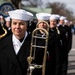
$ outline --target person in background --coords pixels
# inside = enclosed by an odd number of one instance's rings
[[[36,24],[36,29],[39,28],[43,28],[47,30],[47,32],[50,32],[46,29],[49,28],[48,24],[47,26],[45,22],[42,21],[46,21],[48,23],[49,22],[50,14],[48,13],[37,13],[36,16],[37,20],[39,24],[37,26]],[[35,47],[37,48],[34,50],[36,50],[35,54],[35,58],[32,63],[34,63],[38,65],[43,65],[43,61],[44,57],[45,48],[40,47],[42,48],[38,47],[40,48]],[[46,37],[46,33],[44,31],[40,30],[38,30],[36,35],[37,37],[41,37],[41,40],[40,38],[36,38],[36,44],[37,46],[41,46],[45,47],[45,42],[46,44],[45,39],[42,39]],[[41,68],[37,69],[39,68],[37,68],[36,67],[33,71],[32,75],[42,75],[43,70],[42,72],[43,69]],[[46,66],[45,64],[44,66]],[[47,75],[46,73],[45,75]],[[46,60],[45,59],[45,61],[46,61]]]
[[[8,29],[9,31],[11,28],[11,19],[8,15],[8,17],[5,17],[6,26]]]
[[[60,32],[57,26],[57,16],[53,14],[52,16],[51,14],[49,21],[50,21],[49,28],[49,35],[48,48],[48,55],[49,59],[48,57],[47,62],[46,66],[47,64],[46,69],[47,75],[59,75],[58,73],[60,69],[60,61],[62,60],[59,59],[60,55],[61,47],[60,36]],[[59,62],[59,63],[58,64],[58,62]],[[58,66],[59,66],[59,67],[58,68]],[[61,72],[60,74],[61,75]]]
[[[8,16],[9,17],[5,17],[5,26],[8,28],[6,28],[8,32],[7,35],[8,37],[11,33],[12,35],[11,28],[11,18]]]
[[[66,19],[65,21],[65,25],[69,26],[68,27],[68,38],[67,36],[68,42],[68,54],[72,48],[72,26],[69,21],[69,20]]]
[[[0,24],[1,22],[1,18],[4,16],[0,15]]]
[[[75,25],[73,21],[70,21],[69,24],[71,26],[72,30],[72,34],[75,34]]]
[[[0,19],[1,26],[5,26],[5,20],[4,15],[3,17],[1,14]]]
[[[47,30],[47,28],[48,28],[50,27],[45,24],[47,23],[44,23],[46,22],[49,24],[49,19],[51,15],[52,14],[46,13],[37,13],[36,16],[38,23],[40,24],[35,27],[38,28],[43,28]],[[44,21],[45,21],[45,22],[42,22]],[[40,22],[41,23],[39,23],[39,22]]]
[[[27,32],[27,24],[26,22],[30,20],[31,18],[32,20],[33,14],[29,12],[22,9],[17,9],[15,10],[9,11],[8,13],[11,19],[11,28],[12,34],[4,39],[0,41],[0,75],[27,75],[27,71],[28,65],[27,58],[29,55],[30,51],[30,47],[31,35],[30,36]]]
[[[65,20],[68,19],[64,16],[60,16],[59,22],[59,26],[58,27],[60,31],[61,35],[61,39],[62,47],[61,45],[62,49],[61,51],[62,51],[61,57],[62,55],[61,61],[62,59],[61,63],[62,67],[61,68],[62,74],[60,75],[67,75],[68,61],[68,56],[69,48],[68,50],[69,46],[68,48],[69,44],[68,46],[69,41],[68,43],[69,36],[68,25],[65,25]]]
[[[36,29],[37,22],[37,18],[34,16],[32,20],[31,19],[29,26],[30,24],[29,29],[31,35],[33,31],[35,29]]]

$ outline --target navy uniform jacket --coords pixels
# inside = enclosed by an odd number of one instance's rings
[[[61,34],[62,46],[61,46],[62,48],[61,48],[61,62],[60,65],[61,65],[61,69],[59,70],[62,74],[57,74],[57,75],[67,75],[67,67],[68,67],[68,52],[69,52],[69,49],[71,49],[69,48],[69,42],[70,40],[69,40],[69,36],[71,36],[69,35],[69,29],[68,29],[68,26],[66,25],[63,26],[61,25],[59,26],[59,29]],[[61,71],[60,71],[61,70]]]
[[[0,42],[0,75],[26,75],[28,66],[27,57],[29,56],[30,48],[30,39],[29,41],[30,37],[29,35],[28,35],[20,49],[19,53],[16,55],[13,47],[12,40],[12,36],[11,35],[1,41]]]
[[[59,28],[59,29],[61,33],[62,46],[63,49],[62,50],[66,53],[68,53],[68,26],[64,25],[65,26],[60,25]]]
[[[55,75],[55,71],[57,71],[54,69],[58,68],[56,66],[56,62],[61,59],[59,59],[59,58],[61,54],[60,55],[61,51],[61,46],[60,37],[60,33],[59,35],[55,26],[54,28],[50,28],[49,31],[49,37],[48,46],[49,58],[47,59],[46,66],[46,72],[47,74],[45,75]]]
[[[72,31],[71,33],[72,26],[68,26],[68,51],[69,53],[72,47]]]

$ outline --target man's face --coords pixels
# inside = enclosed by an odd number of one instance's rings
[[[59,22],[62,26],[64,24],[64,20],[60,20]]]
[[[46,23],[45,23],[41,21],[37,21],[40,22],[38,26],[38,28],[42,28],[47,29],[47,27]]]
[[[57,23],[56,20],[52,19],[54,20],[50,20],[50,25],[56,26]]]
[[[6,25],[8,28],[12,26],[10,26],[10,21],[6,21]]]
[[[21,20],[12,19],[11,27],[12,31],[13,34],[19,39],[23,38],[27,29],[27,26],[25,21]]]

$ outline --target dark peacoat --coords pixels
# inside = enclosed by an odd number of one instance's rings
[[[12,36],[11,35],[1,41],[0,42],[0,75],[26,75],[27,74],[27,70],[28,66],[27,57],[29,56],[30,48],[30,36],[28,35],[20,49],[17,55],[15,53],[12,42]]]
[[[60,58],[61,48],[60,35],[59,33],[58,35],[58,32],[56,28],[57,27],[52,27],[54,28],[50,28],[49,31],[49,35],[48,48],[48,56],[46,64],[46,75],[56,75],[57,72],[59,68],[57,66],[59,60],[60,62],[60,60],[59,56]],[[61,75],[61,74],[60,73],[60,75]]]

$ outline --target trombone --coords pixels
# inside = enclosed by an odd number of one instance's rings
[[[2,29],[4,32],[4,33],[0,35],[0,39],[1,39],[7,35],[7,31],[4,27],[2,22],[1,25]]]
[[[38,28],[37,26],[35,30],[34,28],[34,31],[32,33],[31,45],[30,50],[30,54],[27,59],[28,63],[27,75],[32,75],[33,70],[37,69],[35,68],[40,69],[41,68],[42,75],[45,75],[46,62],[46,58],[47,54],[46,56],[47,52],[48,40],[49,35],[48,30],[49,32],[49,26],[47,22],[43,21],[43,22],[47,24],[47,30],[43,28]],[[44,52],[42,64],[35,64],[31,63],[35,60],[36,51],[36,48],[40,48],[44,50]],[[44,46],[40,46],[35,43],[37,43],[37,39],[43,39],[45,41],[45,45]],[[45,34],[45,36],[44,37],[38,36],[36,36],[40,34],[36,33],[40,30],[42,30]],[[42,23],[40,21],[37,25],[38,27],[38,24]],[[35,40],[34,41],[34,39],[35,39]]]

